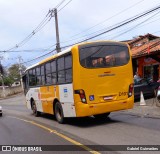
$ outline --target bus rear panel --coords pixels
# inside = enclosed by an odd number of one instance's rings
[[[103,42],[101,43],[91,43],[79,46],[78,49],[79,54],[78,61],[74,61],[73,68],[74,93],[74,97],[76,112],[76,116],[79,117],[88,116],[106,113],[114,111],[123,110],[133,108],[134,101],[133,92],[133,80],[132,65],[130,53],[129,48],[126,44],[122,43],[112,42]]]

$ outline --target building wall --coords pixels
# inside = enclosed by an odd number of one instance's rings
[[[141,57],[137,59],[138,63],[138,73],[140,77],[145,78],[151,78],[155,81],[157,81],[160,77],[160,68],[159,70],[160,66],[160,63],[155,60],[154,60],[151,58],[143,57]]]
[[[22,92],[22,87],[20,86],[16,86],[18,87],[5,87],[5,95],[8,96],[16,94]],[[1,99],[4,95],[3,94],[3,90],[1,86],[0,89],[0,97]]]

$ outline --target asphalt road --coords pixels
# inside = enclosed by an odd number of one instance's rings
[[[3,108],[4,112],[3,116],[0,119],[0,134],[2,135],[0,138],[0,145],[6,144],[7,145],[64,145],[74,145],[74,148],[83,149],[83,153],[88,153],[97,146],[87,146],[90,145],[160,145],[160,132],[159,134],[160,126],[160,119],[149,118],[145,118],[134,115],[130,115],[123,112],[119,112],[111,113],[110,117],[103,121],[98,121],[92,117],[84,118],[72,118],[68,119],[66,124],[60,124],[56,122],[54,116],[44,114],[40,117],[33,117],[32,112],[25,107],[24,95],[17,95],[16,97],[8,98],[10,99],[0,100],[0,104]],[[102,151],[99,153],[153,153],[153,152],[143,152],[138,151],[134,152],[129,151],[107,152]],[[87,147],[91,148],[87,151],[85,151]],[[82,147],[76,146],[81,143]],[[61,146],[61,149],[65,148],[65,146]],[[68,153],[72,153],[69,150]],[[154,152],[155,154],[160,152]]]

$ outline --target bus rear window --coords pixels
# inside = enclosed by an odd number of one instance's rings
[[[81,48],[80,49],[80,63],[83,67],[88,68],[96,68],[113,67],[120,66],[124,65],[128,63],[130,58],[128,48],[127,46],[113,45],[100,45],[96,46],[92,46]]]

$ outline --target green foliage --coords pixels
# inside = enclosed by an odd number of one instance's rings
[[[16,81],[20,81],[20,77],[21,79],[20,75],[20,71],[19,67],[20,69],[19,64],[14,64],[10,67],[9,67],[8,71],[8,75],[12,80]],[[21,69],[22,67],[22,72],[26,69],[25,66],[22,65]]]
[[[15,80],[20,80],[19,66],[18,64],[16,64],[12,65],[8,70],[9,75],[8,73],[8,75],[10,79]]]
[[[6,77],[4,79],[4,84],[7,86],[11,86],[14,82],[14,80],[10,79],[12,78]]]
[[[6,86],[10,86],[16,81],[20,81],[21,75],[20,77],[20,73],[19,64],[13,64],[12,66],[8,68],[8,70],[7,72],[1,64],[0,70],[4,69],[3,70],[2,72],[1,70],[1,73],[3,76],[4,85]],[[21,67],[22,73],[26,68],[26,67],[22,65]],[[0,87],[2,84],[2,77],[0,77]],[[3,71],[3,75],[2,73]]]

